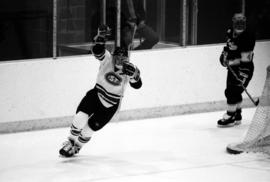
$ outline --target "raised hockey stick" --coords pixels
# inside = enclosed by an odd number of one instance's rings
[[[129,52],[133,47],[133,45],[136,32],[137,28],[137,25],[135,24],[134,23],[133,28],[132,35],[131,42],[129,46]]]
[[[228,65],[226,65],[229,70],[240,83],[240,85],[244,90],[248,96],[249,98],[255,106],[258,106],[259,102],[259,98],[258,98],[255,100],[249,93],[244,85],[243,86],[242,79],[241,81],[233,70],[230,65],[226,64]]]
[[[128,49],[129,53],[132,48],[133,50],[133,42],[137,28],[136,21],[137,19],[134,7],[134,3],[133,0],[126,0],[127,5],[128,9],[128,10],[130,17],[131,20],[135,20],[135,22],[132,21],[133,23],[130,22],[130,26],[131,25],[133,29],[132,33],[131,42],[128,47]]]

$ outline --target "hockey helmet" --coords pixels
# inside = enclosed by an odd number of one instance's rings
[[[236,15],[235,13],[232,19],[233,24],[233,28],[236,33],[242,33],[246,28],[246,16],[245,18],[244,14],[240,13],[236,13]]]
[[[128,61],[128,53],[127,49],[126,49],[122,47],[116,47],[113,53],[113,61],[115,65],[118,69],[121,69],[124,62],[127,61]]]

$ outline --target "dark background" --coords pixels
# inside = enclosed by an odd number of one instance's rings
[[[25,0],[21,1],[15,0],[0,0],[0,61],[9,60],[28,59],[37,58],[52,57],[53,51],[53,0]],[[100,19],[95,17],[95,13],[100,10],[100,1],[96,0],[58,0],[57,36],[58,47],[65,44],[80,44],[92,41],[91,37],[96,29],[94,21],[100,21]],[[198,17],[197,44],[208,44],[221,43],[225,41],[225,33],[231,24],[231,20],[233,13],[241,11],[241,0],[198,0]],[[248,26],[255,31],[257,40],[270,39],[270,0],[264,0],[257,1],[251,0],[246,0],[246,14],[248,21]],[[179,0],[167,0],[165,3],[165,10],[166,14],[165,19],[165,34],[164,41],[179,43],[179,32],[181,28],[180,14],[181,4]],[[147,0],[147,23],[157,32],[160,15],[158,9],[160,0]]]

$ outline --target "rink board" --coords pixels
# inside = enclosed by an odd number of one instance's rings
[[[199,112],[205,112],[225,109],[225,98],[224,93],[226,78],[226,69],[220,65],[218,58],[224,44],[214,45],[168,48],[143,51],[135,51],[131,53],[131,61],[140,68],[143,82],[143,87],[138,90],[127,88],[123,101],[121,105],[121,110],[117,120],[130,120],[142,118],[148,118]],[[94,86],[98,70],[99,62],[91,55],[89,56],[75,56],[63,57],[55,59],[44,59],[13,61],[0,63],[0,123],[1,133],[8,132],[42,129],[67,126],[70,122],[78,104],[86,92]],[[255,66],[255,70],[253,78],[248,88],[251,95],[255,97],[260,96],[265,82],[266,68],[269,64],[270,51],[270,41],[265,41],[256,43],[254,60]],[[245,107],[252,107],[252,104],[244,93],[245,103]]]

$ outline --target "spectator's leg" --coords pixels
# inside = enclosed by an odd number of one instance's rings
[[[133,50],[151,49],[154,45],[158,43],[159,39],[159,38],[156,32],[150,27],[146,25],[145,25],[142,27],[137,29],[137,33],[140,34],[138,35],[144,39],[140,45]]]

